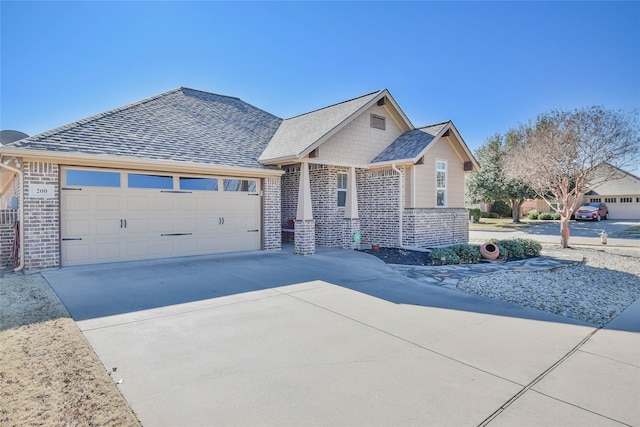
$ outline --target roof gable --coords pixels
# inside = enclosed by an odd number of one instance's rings
[[[426,126],[406,132],[400,136],[371,162],[373,164],[382,164],[406,162],[416,163],[435,142],[446,136],[451,134],[455,135],[455,140],[464,154],[463,157],[457,148],[456,150],[461,158],[466,157],[472,162],[474,172],[479,170],[479,165],[455,127],[452,121],[445,122]]]
[[[266,164],[289,160],[299,160],[336,133],[369,107],[383,98],[387,101],[387,98],[408,130],[412,126],[408,119],[397,105],[387,90],[380,90],[369,94],[304,114],[287,119],[283,121],[269,144],[258,160]]]
[[[238,99],[182,87],[135,103],[87,118],[53,130],[8,144],[9,147],[62,152],[133,157],[148,159],[182,161],[239,167],[264,168],[257,160],[283,120]]]

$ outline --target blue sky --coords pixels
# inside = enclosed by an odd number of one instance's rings
[[[234,96],[280,117],[286,118],[387,87],[416,127],[452,119],[470,148],[474,151],[490,136],[535,118],[537,114],[557,108],[568,109],[599,104],[611,109],[640,110],[640,2],[149,2],[1,2],[1,65],[0,128],[19,130],[32,135],[181,86]]]

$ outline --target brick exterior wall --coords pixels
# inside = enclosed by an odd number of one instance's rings
[[[59,166],[55,164],[38,162],[26,162],[23,167],[25,190],[25,194],[23,206],[24,212],[24,222],[23,229],[25,242],[24,246],[25,256],[25,270],[30,271],[51,268],[58,268],[60,264],[60,213],[59,180]],[[48,199],[28,198],[30,186],[34,184],[41,184],[54,185],[55,197]]]
[[[399,247],[399,226],[398,193],[400,185],[399,175],[391,169],[376,171],[360,170],[356,170],[356,176],[361,233],[363,244],[377,243],[384,247]]]
[[[436,209],[405,209],[403,217],[403,242],[405,246],[425,248],[430,248],[455,244],[466,244],[469,240],[469,227],[468,212],[465,208],[451,209],[440,208]]]
[[[15,233],[14,232],[14,223],[19,220],[18,215],[18,211],[4,210],[0,210],[0,271],[4,270],[9,260],[14,242]],[[9,270],[14,265],[9,265]]]
[[[358,219],[343,219],[343,226],[342,233],[343,239],[342,248],[347,249],[358,249],[360,246],[360,242],[354,242],[354,235],[357,233],[361,233],[360,220]]]
[[[314,255],[316,243],[315,238],[316,233],[314,220],[295,220],[295,253],[299,255]]]
[[[266,178],[262,180],[263,202],[263,249],[268,250],[281,250],[281,180],[278,176],[278,178]]]
[[[285,167],[285,173],[281,178],[281,214],[282,222],[286,223],[289,220],[295,220],[296,218],[299,185],[300,173],[300,167],[299,166],[289,166]]]
[[[313,213],[316,220],[316,244],[320,246],[356,248],[352,235],[360,230],[362,247],[376,242],[385,247],[399,247],[399,228],[398,191],[405,195],[405,189],[400,187],[400,177],[394,170],[388,169],[375,171],[360,169],[356,169],[356,179],[358,194],[359,220],[344,220],[344,210],[337,207],[337,172],[347,172],[346,168],[321,165],[310,165],[310,172]],[[403,246],[427,248],[468,242],[469,231],[467,209],[403,209]],[[282,178],[282,203],[281,210],[283,220],[295,218],[299,183],[299,166],[289,166]]]
[[[334,247],[342,247],[344,242],[343,228],[344,216],[344,209],[337,206],[337,172],[347,172],[348,168],[331,166],[310,164],[309,168],[312,205],[316,234],[315,238],[317,246]],[[283,221],[296,218],[300,173],[299,166],[290,166],[285,168],[286,173],[282,178],[282,206],[281,210]]]

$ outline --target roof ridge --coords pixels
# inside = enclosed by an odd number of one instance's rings
[[[142,105],[177,92],[182,91],[183,87],[179,87],[150,97],[109,110],[105,112],[99,113],[47,131],[32,136],[19,141],[23,142],[30,140],[34,142],[54,135],[58,133],[79,127],[93,122],[99,119],[111,116],[117,113],[122,112],[137,106]]]
[[[311,111],[310,111],[290,117],[284,120],[288,120],[301,117],[310,114],[333,107],[349,102],[365,97],[370,96],[374,94],[380,93],[384,91],[384,89],[379,89],[381,90],[374,91],[370,93],[355,97],[355,98],[350,99],[332,104],[331,105],[315,109]]]
[[[181,86],[178,89],[182,90],[186,89],[192,91],[201,93],[209,95],[213,95],[233,99],[239,100],[243,102],[241,98],[212,92],[210,92],[198,89],[191,88],[189,87]]]
[[[445,121],[433,124],[422,126],[416,128],[417,130],[426,128],[431,127],[437,126],[445,124],[452,123],[452,120],[447,120]]]

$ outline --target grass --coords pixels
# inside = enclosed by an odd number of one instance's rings
[[[515,231],[527,228],[541,221],[533,221],[523,218],[522,218],[520,223],[513,223],[513,218],[481,218],[479,223],[469,223],[469,229],[475,231],[494,231],[498,232]]]
[[[635,235],[640,234],[640,225],[636,226],[633,226],[621,231],[614,232],[613,234],[616,235],[620,236],[627,235]]]
[[[0,278],[0,403],[0,426],[48,425],[53,426],[140,426],[139,422],[119,391],[114,381],[101,364],[84,336],[57,297],[41,276],[35,275]]]

